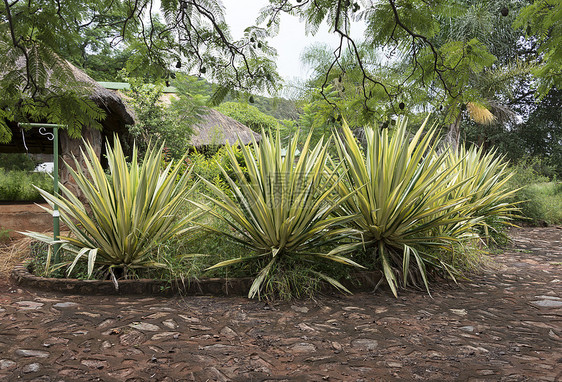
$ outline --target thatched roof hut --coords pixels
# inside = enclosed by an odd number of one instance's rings
[[[198,149],[206,146],[225,145],[227,142],[232,145],[237,141],[244,145],[251,143],[255,139],[258,143],[261,139],[261,135],[254,132],[249,128],[243,124],[213,109],[208,109],[208,112],[202,116],[202,120],[193,127],[193,134],[191,138],[191,144]]]
[[[59,133],[59,148],[60,158],[67,163],[73,164],[72,156],[77,158],[81,166],[85,166],[81,153],[83,146],[83,140],[90,142],[99,158],[107,137],[111,142],[115,133],[121,133],[127,131],[126,125],[134,123],[133,114],[119,95],[103,87],[85,73],[68,62],[62,59],[56,60],[59,70],[62,66],[67,74],[65,78],[53,76],[54,68],[46,68],[47,77],[45,81],[44,90],[45,95],[67,89],[72,80],[69,76],[73,77],[88,98],[95,102],[98,107],[105,111],[106,117],[101,123],[102,131],[83,125],[81,132],[81,139],[72,139],[64,129]],[[12,141],[6,144],[0,144],[0,153],[16,153],[27,152],[37,154],[53,154],[53,144],[35,128],[29,129],[22,132],[16,123],[8,123],[12,133]],[[81,195],[80,190],[74,182],[66,166],[62,165],[59,168],[59,181],[77,195]],[[25,60],[22,56],[16,62],[15,68],[0,74],[3,75],[20,76],[25,83]]]
[[[228,142],[231,145],[240,140],[243,145],[253,142],[253,137],[258,143],[261,139],[261,135],[252,131],[250,128],[230,117],[225,115],[214,109],[206,108],[204,113],[201,116],[201,120],[192,127],[193,131],[190,141],[191,145],[197,149],[201,149],[208,146],[219,146],[224,145]],[[127,103],[128,97],[119,92],[130,89],[130,84],[121,82],[99,82],[102,86],[115,92],[120,94]],[[163,89],[163,93],[160,100],[164,106],[169,106],[177,91],[175,87],[167,87]]]
[[[101,122],[103,131],[99,134],[102,141],[107,137],[111,139],[114,132],[121,133],[126,131],[126,124],[134,124],[133,114],[119,94],[103,87],[85,73],[67,61],[64,61],[74,78],[79,84],[84,86],[84,91],[91,100],[106,113],[105,119]],[[0,152],[10,153],[26,152],[26,146],[29,153],[46,154],[52,154],[52,143],[47,140],[44,136],[40,135],[36,129],[31,129],[25,132],[25,146],[24,139],[16,123],[10,123],[9,125],[12,132],[12,141],[5,144],[0,144]],[[46,84],[47,88],[60,89],[64,89],[66,80],[57,78],[49,77]],[[16,62],[20,70],[24,71],[25,63],[23,57]],[[87,129],[83,129],[83,136],[88,136]]]

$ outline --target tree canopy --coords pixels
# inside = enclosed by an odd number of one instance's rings
[[[231,91],[252,92],[276,89],[281,81],[275,70],[275,51],[267,42],[282,29],[281,14],[291,14],[300,18],[308,33],[315,34],[323,24],[339,37],[339,46],[326,53],[316,81],[321,96],[328,101],[335,87],[346,88],[348,107],[354,109],[361,105],[362,114],[368,116],[377,112],[376,106],[383,98],[392,113],[401,110],[407,99],[423,92],[428,98],[445,105],[453,122],[461,105],[469,102],[487,108],[486,100],[490,93],[473,86],[475,79],[492,72],[518,49],[534,51],[530,59],[537,64],[534,71],[543,96],[553,85],[560,88],[562,7],[560,0],[519,1],[413,0],[267,0],[255,25],[247,27],[241,39],[233,39],[224,18],[224,9],[220,0],[93,0],[87,1],[3,0],[0,7],[0,82],[5,96],[0,102],[0,141],[10,140],[6,122],[27,119],[71,124],[74,135],[78,135],[82,124],[96,125],[104,114],[88,101],[84,87],[74,81],[68,61],[94,74],[97,58],[107,57],[126,66],[129,74],[151,80],[172,78],[177,70],[204,75],[219,85],[211,100],[217,103]],[[351,31],[360,23],[365,27],[361,41],[352,38]],[[520,40],[518,47],[511,43]]]

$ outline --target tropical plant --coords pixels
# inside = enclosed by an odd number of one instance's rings
[[[234,241],[241,243],[256,253],[222,261],[209,268],[213,269],[252,260],[263,261],[264,265],[255,278],[249,292],[248,297],[274,294],[279,285],[298,288],[293,277],[297,272],[305,272],[308,277],[323,279],[339,289],[347,291],[345,287],[335,279],[314,269],[314,264],[323,259],[360,267],[357,263],[338,254],[338,248],[331,251],[324,250],[348,236],[351,230],[342,226],[354,216],[331,216],[332,212],[351,195],[339,196],[332,193],[342,179],[326,167],[329,142],[320,141],[315,147],[310,147],[311,135],[306,140],[299,156],[297,152],[298,134],[283,148],[279,133],[274,137],[262,132],[263,137],[259,145],[254,141],[252,150],[245,146],[241,147],[243,159],[242,164],[237,160],[235,151],[231,146],[227,146],[228,157],[232,167],[233,177],[221,166],[222,172],[230,188],[230,192],[224,191],[207,180],[202,179],[212,191],[214,196],[206,196],[218,209],[199,203],[195,204],[226,222],[231,229],[221,232]],[[209,230],[218,231],[210,226],[205,226]],[[278,277],[285,277],[286,283]]]
[[[67,188],[61,184],[62,195],[55,195],[39,189],[41,194],[52,208],[56,204],[61,212],[61,217],[73,236],[61,236],[60,241],[65,249],[74,252],[75,256],[68,269],[69,274],[80,259],[86,255],[88,262],[87,273],[90,277],[96,264],[103,269],[108,271],[112,279],[116,280],[113,269],[121,269],[125,278],[129,269],[148,267],[161,267],[165,266],[152,260],[151,253],[154,247],[175,235],[183,234],[193,229],[189,224],[194,215],[190,214],[179,217],[180,209],[185,205],[185,201],[191,190],[187,185],[191,170],[178,177],[182,163],[174,165],[170,164],[161,171],[162,147],[149,146],[143,161],[139,164],[136,146],[128,164],[118,139],[116,137],[113,149],[107,144],[107,158],[109,166],[109,176],[105,172],[93,148],[86,142],[85,169],[74,159],[77,170],[66,164],[72,176],[86,199],[85,204]],[[53,244],[53,239],[37,233],[28,233],[28,236]]]
[[[478,219],[476,226],[484,238],[492,238],[498,233],[498,228],[509,224],[518,211],[517,207],[510,201],[517,190],[508,186],[510,178],[514,175],[508,168],[508,163],[494,151],[485,153],[483,149],[473,146],[467,149],[464,145],[457,150],[449,149],[446,154],[446,159],[444,163],[444,168],[455,168],[455,173],[448,187],[452,190],[447,194],[447,198],[457,199],[463,197],[467,199],[460,208],[458,212],[463,215]],[[460,187],[450,187],[460,183]]]
[[[459,214],[459,210],[468,199],[463,195],[455,195],[456,190],[462,187],[465,181],[454,182],[460,163],[452,163],[449,168],[444,168],[446,156],[436,154],[437,144],[433,141],[436,136],[436,127],[426,130],[427,119],[412,137],[406,131],[407,120],[403,118],[398,121],[394,134],[389,133],[389,129],[375,130],[371,128],[365,128],[366,150],[362,151],[350,128],[346,125],[336,134],[339,157],[346,167],[346,182],[338,183],[337,190],[341,196],[354,194],[343,203],[339,212],[342,216],[357,215],[349,224],[359,232],[354,242],[347,245],[347,250],[364,250],[371,268],[380,269],[395,296],[399,286],[418,285],[422,282],[429,291],[427,274],[431,270],[441,270],[454,277],[455,269],[439,257],[439,251],[446,249],[451,243],[470,236],[477,219]]]

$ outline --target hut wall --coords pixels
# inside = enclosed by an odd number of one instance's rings
[[[63,162],[67,163],[76,171],[75,163],[73,157],[77,159],[81,168],[85,170],[85,159],[82,152],[86,153],[84,141],[88,141],[93,148],[98,158],[100,158],[102,149],[102,133],[98,130],[84,127],[82,130],[82,138],[78,139],[70,138],[67,132],[63,131],[60,136],[61,154],[59,169],[59,178],[61,183],[71,191],[74,195],[78,196],[80,200],[84,201],[83,194],[71,175],[67,167]]]

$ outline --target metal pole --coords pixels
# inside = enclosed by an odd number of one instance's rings
[[[59,187],[59,178],[58,174],[59,168],[58,164],[59,160],[58,145],[59,140],[58,137],[58,127],[53,125],[54,142],[53,147],[54,165],[53,172],[54,180],[53,191],[54,195],[58,197]],[[58,209],[58,206],[55,202],[53,209],[53,235],[55,240],[58,240],[60,235],[60,224],[59,220],[60,216],[60,213]],[[60,244],[54,244],[54,264],[58,264],[60,261]]]
[[[58,129],[61,128],[66,127],[66,125],[39,123],[18,123],[18,127],[36,127],[40,129],[49,128],[53,128],[53,150],[54,162],[53,171],[53,192],[55,196],[58,196],[59,186],[59,182],[58,171],[59,167],[58,138]],[[58,205],[55,203],[53,207],[53,236],[54,240],[58,240],[60,235],[60,213],[58,209]],[[58,264],[60,261],[60,244],[54,244],[53,248],[54,250],[54,264]]]

